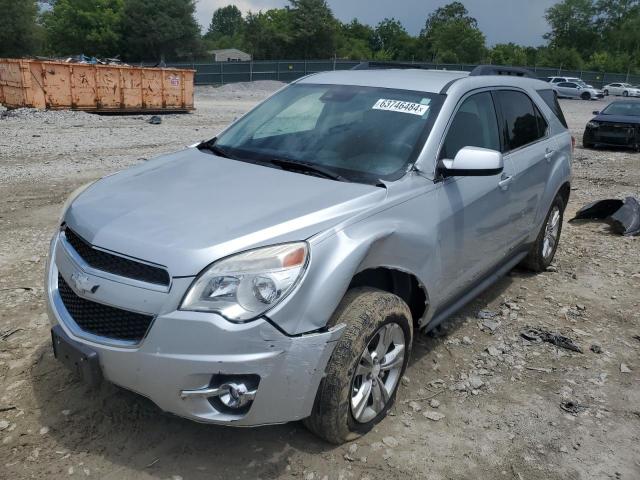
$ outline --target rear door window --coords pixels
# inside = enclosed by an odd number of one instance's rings
[[[539,117],[541,116],[535,107],[531,99],[525,94],[519,91],[504,90],[496,92],[496,98],[500,108],[502,116],[501,121],[501,128],[506,152],[517,149],[537,141],[546,134],[540,131]]]
[[[544,101],[554,113],[558,119],[565,128],[568,128],[568,126],[560,105],[558,100],[556,92],[551,89],[544,89],[542,90],[537,90],[537,92]]]

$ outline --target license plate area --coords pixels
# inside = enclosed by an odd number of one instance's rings
[[[102,372],[100,366],[97,352],[92,349],[69,338],[58,324],[52,328],[51,332],[53,348],[55,358],[68,368],[80,376],[84,383],[92,387],[98,386],[102,380]]]

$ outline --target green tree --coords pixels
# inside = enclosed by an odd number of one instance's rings
[[[306,59],[331,57],[336,54],[336,43],[339,23],[333,15],[325,0],[289,0],[290,4],[292,41],[291,52],[297,57]]]
[[[386,18],[378,24],[375,29],[374,46],[374,51],[379,51],[383,50],[395,60],[402,59],[409,59],[411,55],[412,40],[401,22],[393,18]]]
[[[63,55],[84,53],[88,55],[103,56],[116,56],[120,51],[120,29],[122,17],[123,0],[58,0],[51,11],[45,13],[43,17],[49,49],[55,53]]]
[[[372,58],[373,53],[371,48],[375,34],[374,29],[368,25],[363,24],[354,18],[350,23],[340,24],[337,39],[337,57],[344,59],[363,60]]]
[[[476,28],[478,27],[477,20],[474,18],[469,16],[469,12],[461,2],[455,1],[437,9],[429,15],[422,30],[421,35],[428,36],[436,26],[445,23],[456,20],[459,20],[469,24],[469,26]]]
[[[38,46],[38,27],[36,24],[36,19],[38,8],[35,0],[0,0],[0,57],[19,57],[33,53]]]
[[[291,45],[293,41],[291,13],[288,9],[270,9],[265,12],[253,13],[249,12],[246,18],[245,36],[245,48],[252,54],[255,59],[279,59],[290,58],[291,54]]]
[[[464,62],[476,62],[481,60],[485,51],[485,41],[484,36],[478,27],[477,20],[469,15],[468,11],[462,3],[455,1],[437,9],[428,16],[417,42],[416,52],[418,57],[425,60],[436,60],[440,62],[453,63],[457,61]],[[457,43],[455,39],[455,35],[462,35]],[[464,48],[471,48],[467,53]]]
[[[549,48],[540,49],[539,60],[539,66],[556,67],[566,69],[581,69],[584,63],[580,53],[574,48],[561,48],[547,47]]]
[[[122,46],[127,59],[132,61],[145,60],[157,60],[163,57],[174,58],[198,53],[201,47],[199,26],[195,18],[195,0],[124,0],[122,27]]]
[[[485,55],[485,38],[483,34],[479,29],[474,27],[464,20],[454,20],[434,26],[430,36],[431,47],[437,61],[443,63],[478,63],[482,61]]]
[[[233,37],[242,33],[245,25],[241,11],[234,5],[228,5],[228,6],[216,9],[213,14],[211,22],[206,36],[213,40],[223,37]]]
[[[596,23],[597,10],[593,0],[564,0],[547,9],[545,17],[551,28],[550,32],[544,35],[549,42],[549,46],[553,48],[568,49],[576,48],[582,57],[588,57],[597,48],[600,37]]]
[[[507,65],[522,66],[527,65],[528,57],[526,49],[524,47],[511,43],[506,44],[497,44],[490,50],[489,55],[492,64],[501,65]]]

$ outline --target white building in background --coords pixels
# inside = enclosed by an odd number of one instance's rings
[[[252,59],[251,55],[242,51],[237,49],[232,48],[230,49],[226,49],[212,50],[207,53],[213,56],[213,60],[217,62],[230,62],[251,61]]]

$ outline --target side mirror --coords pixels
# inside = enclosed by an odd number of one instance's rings
[[[600,112],[596,110],[597,111],[593,111],[592,114],[595,115],[599,115],[600,113]]]
[[[467,146],[458,151],[458,152],[453,160],[447,159],[441,160],[441,164],[440,171],[444,177],[455,176],[491,176],[496,175],[502,172],[504,168],[503,156],[500,152],[493,150],[479,147]]]

